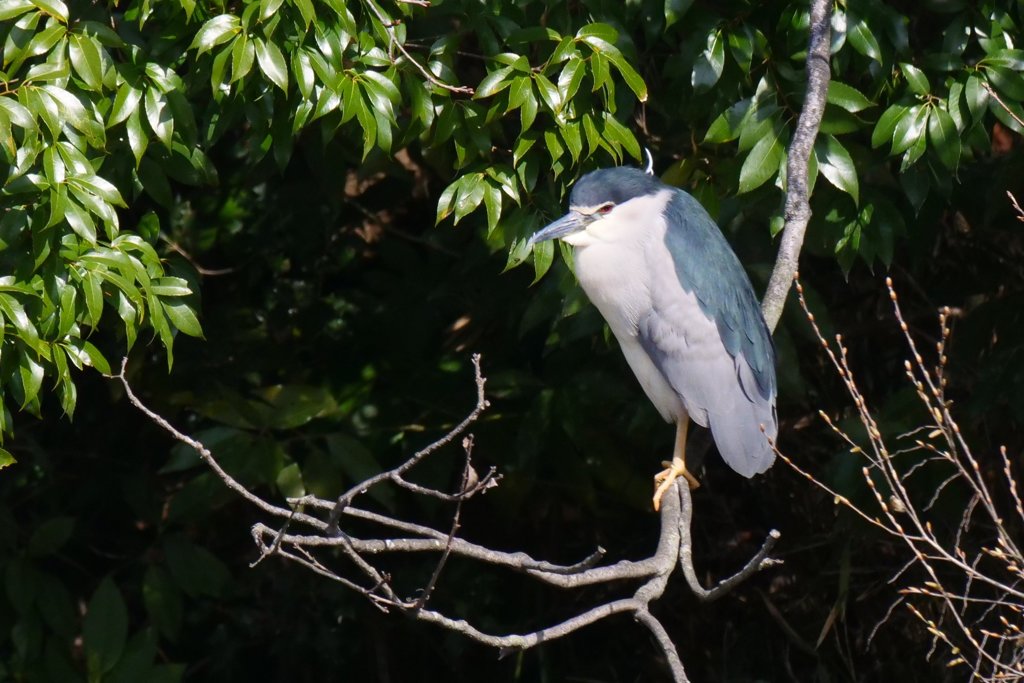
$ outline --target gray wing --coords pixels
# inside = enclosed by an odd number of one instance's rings
[[[774,391],[766,391],[742,350],[732,355],[725,345],[716,322],[707,316],[694,294],[665,282],[670,291],[662,290],[663,296],[657,296],[652,309],[638,321],[638,339],[657,368],[680,397],[692,419],[702,426],[709,427],[722,457],[735,471],[747,477],[767,470],[774,462],[774,454],[764,433],[774,439],[777,433]]]

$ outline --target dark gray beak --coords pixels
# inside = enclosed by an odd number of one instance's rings
[[[532,235],[528,242],[528,247],[543,241],[561,238],[585,229],[588,223],[587,217],[576,211],[570,211],[565,216],[551,223],[542,229]]]

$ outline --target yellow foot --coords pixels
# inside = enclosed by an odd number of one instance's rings
[[[678,477],[682,476],[687,479],[689,485],[692,491],[700,486],[700,482],[687,470],[683,461],[674,459],[672,462],[663,462],[662,464],[666,469],[654,476],[654,480],[656,488],[653,498],[653,504],[655,512],[660,509],[660,503],[661,499],[665,493],[673,484]]]

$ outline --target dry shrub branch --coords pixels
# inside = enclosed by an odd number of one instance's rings
[[[901,585],[895,606],[902,605],[921,621],[933,639],[929,658],[942,651],[949,667],[966,667],[975,681],[1024,681],[1024,559],[1017,535],[1024,526],[1024,512],[1018,487],[1019,474],[1004,446],[997,458],[975,456],[952,412],[952,403],[947,396],[947,351],[954,312],[945,307],[938,313],[939,333],[934,363],[929,364],[908,328],[890,278],[886,282],[895,315],[909,354],[903,368],[925,414],[918,428],[895,437],[883,433],[851,369],[841,334],[831,343],[823,336],[797,282],[798,299],[817,337],[850,396],[856,416],[866,432],[866,438],[857,439],[823,411],[819,415],[863,464],[861,471],[874,503],[854,503],[780,453],[782,460],[871,525],[898,540],[907,552],[907,563],[890,581]]]

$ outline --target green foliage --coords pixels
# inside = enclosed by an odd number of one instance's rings
[[[989,152],[989,132],[994,118],[1018,133],[1021,126],[1009,113],[1021,114],[1021,76],[1010,72],[1024,54],[1014,47],[1020,19],[994,1],[985,3],[976,11],[953,4],[936,16],[905,16],[883,3],[869,0],[836,6],[832,22],[833,72],[822,129],[811,165],[811,181],[821,173],[839,193],[819,192],[812,203],[816,217],[813,227],[847,273],[858,255],[870,267],[877,258],[889,266],[896,238],[904,234],[906,219],[919,211],[923,195],[949,187],[962,161],[972,161]],[[775,178],[778,193],[785,187],[785,147],[795,126],[804,83],[800,62],[803,58],[807,11],[793,6],[777,17],[770,12],[756,12],[738,28],[715,18],[703,51],[694,59],[693,84],[695,94],[714,85],[718,93],[737,93],[736,98],[711,110],[717,115],[707,124],[704,142],[718,144],[738,140],[739,168],[724,167],[715,178],[740,193],[754,192]],[[911,19],[929,27],[910,40],[906,29]],[[988,96],[989,87],[1002,96],[1009,112]],[[901,182],[914,185],[914,193],[897,189]],[[724,41],[734,48],[727,54],[719,47]],[[722,31],[729,31],[727,42],[719,39]]]
[[[425,52],[416,27],[435,19],[412,4],[252,1],[227,14],[193,2],[127,5],[116,12],[82,3],[10,1],[1,9],[5,89],[0,94],[0,149],[3,167],[2,263],[14,275],[3,278],[0,308],[5,324],[0,438],[12,429],[7,404],[38,413],[44,378],[55,380],[62,409],[71,415],[77,402],[70,365],[110,371],[103,354],[87,340],[109,306],[115,312],[102,327],[120,326],[128,350],[143,329],[151,330],[166,349],[169,367],[175,333],[202,336],[189,283],[158,255],[160,227],[174,215],[176,184],[205,185],[218,180],[209,152],[236,126],[246,126],[252,144],[242,152],[247,164],[257,164],[268,154],[280,165],[288,163],[296,139],[316,123],[326,138],[339,133],[362,141],[362,157],[419,144],[441,164],[463,172],[438,203],[438,219],[453,214],[457,221],[484,205],[490,231],[496,230],[507,204],[519,204],[535,187],[542,168],[553,167],[556,177],[589,155],[606,154],[618,161],[641,157],[638,141],[616,117],[619,82],[639,101],[647,100],[647,86],[620,47],[618,32],[606,23],[564,24],[565,33],[531,25],[529,15],[468,12],[463,30],[436,38]],[[460,85],[455,68],[460,42],[475,36],[487,73],[469,76],[476,87]],[[502,160],[491,153],[497,148],[509,149]],[[515,115],[519,126],[503,125]]]
[[[337,135],[361,142],[362,158],[417,146],[436,169],[458,175],[440,195],[436,220],[461,220],[483,208],[490,244],[509,249],[511,266],[526,260],[524,235],[557,200],[582,166],[641,158],[640,145],[627,121],[636,105],[648,101],[647,79],[691,99],[681,113],[665,100],[652,108],[674,126],[662,143],[672,150],[691,131],[704,131],[703,169],[676,175],[686,185],[714,175],[719,188],[740,194],[782,192],[786,154],[803,89],[802,60],[808,18],[804,9],[761,6],[739,23],[716,11],[673,2],[641,32],[652,42],[646,55],[617,29],[640,19],[632,9],[612,10],[601,22],[573,16],[560,6],[541,23],[537,6],[478,13],[455,3],[429,10],[414,3],[269,1],[247,3],[228,13],[193,2],[129,5],[115,18],[98,6],[12,0],[4,8],[0,144],[7,170],[3,179],[2,260],[7,269],[0,306],[5,326],[0,437],[12,429],[8,404],[37,413],[44,379],[52,378],[63,410],[72,414],[77,400],[70,366],[109,368],[102,352],[87,340],[109,306],[115,312],[102,327],[120,328],[128,349],[143,329],[151,330],[171,355],[175,332],[202,336],[192,289],[154,249],[175,208],[175,186],[214,184],[219,175],[210,155],[238,125],[247,128],[244,164],[288,163],[296,141],[315,125],[325,140]],[[1018,132],[1024,58],[1011,37],[1018,25],[996,2],[935,17],[946,26],[910,43],[906,17],[874,0],[836,8],[833,21],[834,79],[812,167],[839,193],[823,192],[815,203],[817,220],[817,229],[847,271],[858,254],[870,266],[878,257],[887,265],[909,212],[936,187],[946,187],[961,163],[987,151],[992,117]],[[913,174],[916,198],[894,190],[898,176]],[[652,60],[658,44],[677,45],[669,59]],[[538,278],[551,264],[547,247],[536,260]],[[715,146],[732,142],[736,150],[717,160]],[[989,96],[989,87],[1002,96],[1009,111]]]

